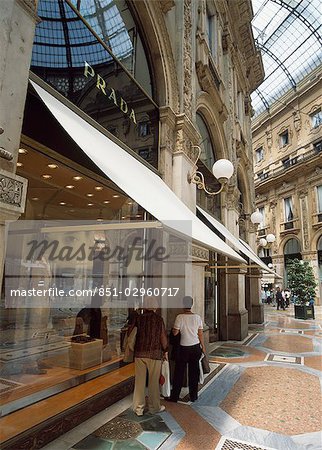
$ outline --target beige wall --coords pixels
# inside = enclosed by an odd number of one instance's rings
[[[265,207],[265,234],[272,233],[276,236],[276,241],[272,246],[271,251],[274,265],[284,275],[283,253],[286,242],[291,238],[297,238],[300,244],[303,259],[310,260],[318,279],[317,244],[318,240],[322,233],[322,222],[318,222],[317,186],[322,185],[322,153],[315,150],[314,145],[322,140],[322,125],[312,127],[312,114],[321,110],[321,80],[322,68],[320,67],[299,85],[296,94],[293,90],[271,108],[270,114],[264,113],[254,120],[252,125],[253,135],[254,164],[256,199],[256,207]],[[292,198],[294,218],[293,227],[285,231],[285,219],[284,200],[287,196]],[[280,136],[286,129],[289,134],[289,144],[281,146]],[[259,147],[263,147],[263,161],[257,162],[256,151]],[[321,300],[322,292],[317,287],[317,298]],[[291,162],[282,162],[289,157]]]

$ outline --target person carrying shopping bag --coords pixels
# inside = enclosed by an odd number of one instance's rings
[[[168,341],[164,322],[161,316],[155,313],[159,306],[157,298],[150,296],[145,296],[143,302],[143,313],[137,316],[132,328],[137,327],[135,346],[134,349],[135,375],[135,383],[132,408],[136,415],[141,416],[144,414],[145,406],[145,395],[146,375],[148,371],[148,411],[153,414],[164,411],[165,407],[160,404],[159,378],[160,378],[162,359],[168,360]],[[128,332],[131,333],[131,328]]]
[[[203,353],[206,353],[203,336],[203,325],[201,317],[191,311],[193,304],[193,298],[186,295],[183,299],[183,314],[180,314],[176,317],[172,332],[176,336],[180,331],[180,346],[176,357],[173,384],[171,395],[166,401],[178,402],[183,383],[185,367],[188,363],[188,379],[190,400],[193,402],[197,400],[198,396],[199,368],[199,361]]]

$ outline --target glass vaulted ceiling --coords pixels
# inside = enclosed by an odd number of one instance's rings
[[[261,50],[265,72],[265,79],[252,95],[252,104],[256,116],[267,109],[285,93],[291,89],[296,89],[297,83],[321,64],[322,60],[322,4],[321,0],[252,0],[254,15],[252,23],[254,35],[257,47]]]

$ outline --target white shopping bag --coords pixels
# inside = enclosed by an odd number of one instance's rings
[[[204,355],[202,355],[199,361],[199,384],[203,384],[204,382],[204,375],[202,365],[202,357],[203,359]]]
[[[162,382],[164,378],[164,380],[163,384],[160,384],[160,392],[163,397],[170,397],[171,392],[170,379],[170,375],[169,362],[166,360],[162,362],[161,370],[162,380]]]

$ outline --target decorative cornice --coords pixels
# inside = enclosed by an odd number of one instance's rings
[[[26,195],[27,187],[27,180],[21,177],[11,173],[4,171],[0,171],[0,209],[8,209],[13,211],[22,213],[24,211]]]
[[[175,5],[175,1],[173,0],[159,0],[161,9],[164,14],[168,13]]]

